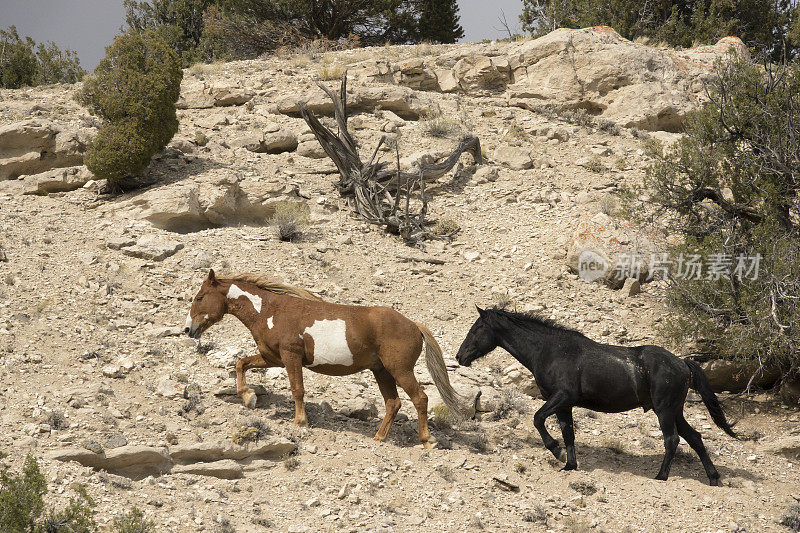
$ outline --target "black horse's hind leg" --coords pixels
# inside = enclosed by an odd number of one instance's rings
[[[573,470],[577,469],[577,463],[574,442],[574,425],[572,411],[572,406],[560,409],[556,412],[561,430],[566,450],[566,463],[563,470]]]
[[[685,419],[684,414],[680,412],[676,420],[677,430],[679,434],[692,448],[698,455],[709,478],[710,485],[714,486],[718,486],[720,476],[712,462],[707,452],[702,440],[701,434],[691,427]]]
[[[567,402],[566,394],[562,392],[557,392],[534,414],[534,425],[539,432],[545,447],[552,452],[555,457],[561,461],[566,461],[567,458],[557,441],[549,434],[545,426],[545,422],[547,418],[566,406]]]
[[[676,426],[677,409],[671,407],[667,407],[657,412],[660,428],[663,434],[665,449],[665,455],[660,470],[654,479],[661,480],[667,480],[669,475],[670,467],[679,443],[679,438]]]

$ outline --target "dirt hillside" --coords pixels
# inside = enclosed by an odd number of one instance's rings
[[[543,400],[530,396],[532,376],[500,349],[468,368],[458,368],[453,356],[481,307],[509,299],[516,308],[537,311],[602,342],[626,345],[660,343],[657,329],[666,312],[660,282],[646,283],[638,294],[584,281],[568,269],[567,257],[580,223],[657,245],[665,237],[654,228],[632,228],[617,216],[616,190],[641,180],[648,163],[641,144],[648,137],[674,142],[676,121],[700,102],[698,80],[719,49],[678,52],[650,49],[598,31],[515,43],[377,48],[327,53],[296,53],[268,59],[201,66],[185,71],[178,135],[147,171],[152,185],[116,197],[98,196],[98,186],[79,159],[97,123],[71,99],[76,86],[57,86],[2,92],[0,105],[0,189],[0,275],[0,447],[15,470],[28,453],[37,457],[49,483],[48,501],[60,506],[74,496],[73,482],[84,483],[95,501],[101,526],[136,505],[164,531],[479,531],[749,531],[782,530],[778,520],[800,499],[800,418],[764,394],[721,396],[726,411],[749,440],[734,441],[713,425],[704,406],[690,393],[686,419],[700,432],[722,477],[721,487],[710,487],[699,460],[683,440],[668,482],[653,481],[664,452],[654,413],[597,414],[577,408],[575,415],[578,471],[561,472],[531,423]],[[256,409],[248,410],[231,394],[235,360],[256,350],[248,331],[230,316],[197,341],[181,335],[187,310],[210,266],[220,273],[259,272],[311,290],[333,302],[390,306],[431,328],[441,344],[456,389],[481,388],[479,420],[454,423],[430,413],[437,448],[424,451],[418,442],[414,408],[402,392],[402,410],[385,443],[373,442],[384,405],[371,373],[338,378],[304,373],[310,428],[292,426],[293,404],[284,369],[249,372],[249,383],[264,386]],[[430,217],[461,229],[452,240],[427,241],[415,249],[354,217],[337,192],[338,175],[296,112],[296,101],[306,99],[319,114],[329,112],[316,78],[334,88],[344,67],[351,73],[352,128],[366,158],[382,134],[397,136],[405,168],[446,155],[467,131],[480,138],[489,163],[479,166],[466,154],[454,171],[430,186]],[[267,222],[277,201],[309,205],[311,223],[294,242],[281,242]],[[416,369],[434,409],[440,400],[421,361]],[[244,425],[260,429],[258,440],[241,446],[232,440]],[[611,70],[628,56],[642,62],[627,68],[641,78]],[[603,65],[589,54],[611,57]],[[554,418],[547,427],[561,437]]]

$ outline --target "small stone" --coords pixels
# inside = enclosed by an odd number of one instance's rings
[[[102,454],[104,450],[101,444],[91,439],[87,439],[83,444],[83,448],[88,450],[96,454]]]
[[[123,435],[119,433],[113,433],[104,439],[104,444],[105,448],[110,449],[118,448],[127,445],[128,443],[127,439]]]
[[[378,411],[374,401],[363,398],[351,398],[340,411],[343,415],[348,417],[368,421],[366,420],[371,420],[378,416]]]
[[[466,260],[470,262],[474,261],[480,258],[480,253],[476,251],[466,251],[462,253],[464,254],[463,255]]]
[[[166,398],[178,398],[183,396],[185,388],[184,384],[179,383],[167,377],[163,377],[156,383],[156,393]]]
[[[153,235],[147,235],[142,237],[133,245],[121,248],[122,252],[127,255],[138,258],[153,261],[161,261],[173,255],[184,248],[184,244],[172,238]]]
[[[497,180],[499,173],[497,167],[485,165],[478,168],[475,172],[473,176],[473,181],[478,184],[481,184],[489,182],[493,182]]]
[[[633,297],[641,292],[641,288],[640,283],[637,279],[633,278],[627,278],[621,290],[623,296],[628,297]]]

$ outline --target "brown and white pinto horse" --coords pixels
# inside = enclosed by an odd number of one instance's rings
[[[236,367],[238,394],[249,408],[256,407],[256,394],[246,386],[245,373],[250,368],[285,367],[295,403],[295,423],[302,426],[307,425],[304,401],[303,366],[322,374],[338,376],[351,374],[368,369],[372,371],[385,401],[386,414],[374,438],[381,441],[385,438],[400,407],[397,384],[408,394],[418,413],[419,439],[426,448],[431,446],[427,420],[427,397],[415,377],[413,370],[424,343],[426,347],[426,364],[446,406],[458,416],[471,418],[474,414],[474,402],[468,402],[454,391],[449,381],[441,349],[428,328],[410,320],[391,308],[340,305],[323,301],[306,290],[270,281],[248,274],[227,278],[217,278],[212,269],[194,299],[187,319],[185,332],[195,339],[227,314],[232,314],[249,329],[257,345],[258,354],[240,359]]]

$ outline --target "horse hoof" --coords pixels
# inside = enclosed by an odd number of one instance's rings
[[[307,427],[308,425],[308,423],[306,419],[299,419],[301,420],[295,419],[294,421],[295,425],[302,427]]]
[[[653,479],[661,481],[665,481],[667,480],[667,476],[660,473]]]
[[[242,396],[243,402],[245,406],[249,409],[255,409],[257,402],[257,395],[251,391],[246,391]]]
[[[577,465],[571,465],[567,464],[560,470],[562,471],[566,471],[577,470]]]
[[[422,444],[424,448],[425,449],[429,449],[433,448],[433,445],[429,442],[423,442]]]
[[[719,478],[711,478],[709,481],[710,486],[718,486],[720,485]]]

